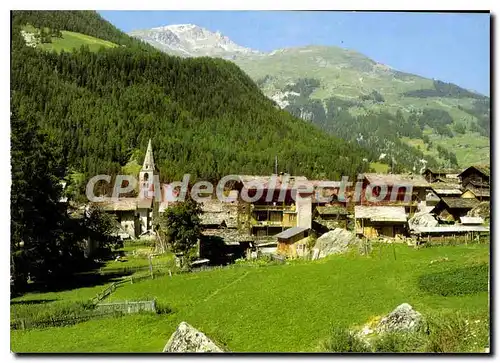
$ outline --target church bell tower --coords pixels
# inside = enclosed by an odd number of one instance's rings
[[[151,139],[149,140],[142,168],[139,174],[139,189],[140,197],[142,198],[147,197],[145,198],[153,197],[154,175],[156,174],[156,170],[154,162],[152,146]]]

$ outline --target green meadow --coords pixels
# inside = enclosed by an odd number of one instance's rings
[[[118,45],[109,41],[97,38],[80,33],[62,30],[62,38],[54,37],[51,38],[51,43],[39,43],[36,47],[49,51],[54,51],[59,52],[64,51],[69,52],[74,50],[72,49],[78,49],[82,46],[88,46],[89,50],[95,52],[102,48],[110,48],[117,47]],[[22,29],[28,32],[38,34],[40,30],[32,26],[28,25]]]
[[[286,264],[256,266],[234,265],[225,268],[156,278],[131,284],[123,284],[103,302],[156,299],[164,314],[144,313],[119,317],[96,319],[70,326],[28,330],[15,330],[11,332],[11,349],[15,352],[160,352],[180,322],[185,321],[202,331],[226,350],[241,352],[312,352],[321,350],[321,342],[329,337],[332,327],[348,328],[361,325],[375,317],[387,314],[400,304],[406,302],[426,316],[435,315],[445,316],[458,313],[485,322],[489,320],[488,274],[489,244],[432,247],[416,249],[401,245],[375,245],[370,256],[362,256],[356,251],[315,261],[291,261]],[[107,285],[58,292],[34,293],[15,299],[11,308],[21,312],[22,301],[32,300],[29,309],[47,309],[50,305],[87,300]]]

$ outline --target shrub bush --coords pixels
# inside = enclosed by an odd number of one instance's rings
[[[478,265],[474,265],[452,270],[422,275],[419,278],[418,282],[420,289],[431,294],[437,294],[443,296],[454,296],[478,293],[488,291],[488,281],[489,273],[487,264],[482,264]]]
[[[426,317],[426,323],[423,328],[416,332],[410,333],[388,333],[369,337],[366,342],[353,331],[337,326],[332,328],[330,336],[320,344],[321,351],[344,353],[348,352],[357,353],[371,352],[376,353],[447,353],[470,352],[484,352],[485,348],[490,346],[489,337],[489,318],[485,316],[472,316],[457,314],[449,314],[445,315],[433,315]]]
[[[479,318],[470,316],[465,316],[457,313],[445,316],[435,316],[429,319],[428,330],[429,334],[425,342],[424,351],[435,353],[477,352],[484,352],[484,348],[489,346],[489,328],[488,317],[484,316]]]
[[[422,346],[426,336],[421,333],[410,333],[406,334],[402,333],[390,333],[378,337],[373,341],[372,346],[373,351],[379,353],[391,353],[418,352],[422,351]]]
[[[370,350],[365,343],[360,340],[353,332],[345,328],[336,326],[332,328],[330,337],[321,343],[321,350],[328,352],[349,353],[370,352]]]

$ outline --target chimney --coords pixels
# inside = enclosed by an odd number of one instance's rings
[[[282,183],[283,179],[283,172],[280,172],[278,176],[278,180],[280,184]]]

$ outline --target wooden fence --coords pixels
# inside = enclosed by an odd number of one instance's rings
[[[120,312],[127,314],[136,313],[143,311],[152,312],[156,312],[156,303],[154,299],[150,301],[143,301],[131,302],[127,301],[123,302],[103,303],[97,305],[95,310],[103,313]]]
[[[106,298],[116,290],[116,288],[123,284],[128,283],[133,283],[141,281],[147,279],[152,279],[156,276],[157,277],[167,275],[167,274],[172,275],[172,273],[170,270],[166,271],[165,270],[161,271],[157,270],[146,275],[138,276],[130,276],[127,278],[123,278],[120,280],[113,283],[95,296],[91,301],[95,305]]]
[[[95,318],[104,317],[115,316],[119,315],[119,312],[112,312],[100,313],[92,311],[89,311],[89,313],[76,316],[69,316],[58,318],[53,318],[42,320],[20,319],[15,320],[10,323],[11,330],[22,330],[38,328],[58,327],[59,326],[71,325],[86,321]]]
[[[285,263],[286,261],[286,257],[282,255],[272,254],[270,256],[272,261],[276,261],[281,263]]]
[[[109,287],[108,287],[101,292],[97,294],[93,299],[92,297],[92,303],[95,304],[99,303],[101,301],[115,291],[118,285],[123,283],[123,281],[120,281],[112,283]]]
[[[151,301],[123,302],[108,303],[102,304],[97,304],[94,309],[82,314],[73,316],[67,316],[59,318],[53,318],[42,320],[18,319],[11,322],[10,326],[12,330],[22,330],[38,328],[44,328],[71,325],[86,321],[95,318],[115,316],[121,316],[125,314],[130,314],[142,312],[157,312],[155,299]]]
[[[125,267],[109,269],[100,269],[99,272],[101,275],[114,274],[121,274],[132,273],[145,270],[149,270],[151,266],[140,266],[138,267]],[[152,267],[153,270],[171,269],[174,267],[170,264],[153,264]]]

